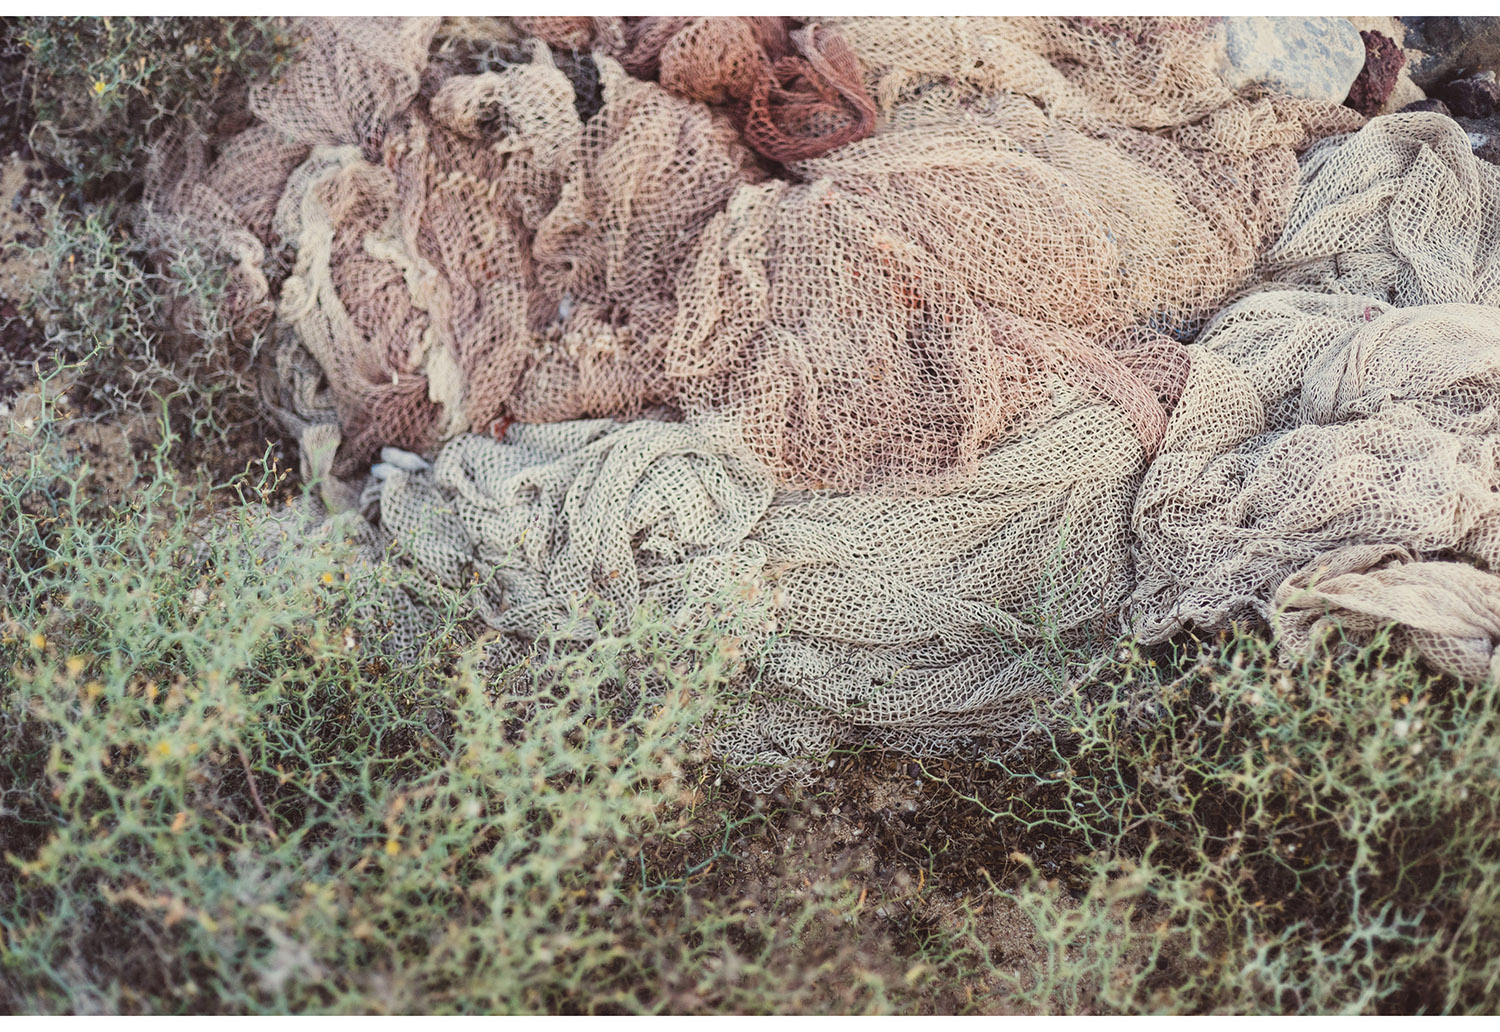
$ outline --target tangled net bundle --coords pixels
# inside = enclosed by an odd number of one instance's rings
[[[230,278],[213,314],[245,334],[277,339],[271,401],[301,438],[306,466],[334,508],[364,506],[374,552],[393,543],[434,583],[467,593],[496,663],[514,662],[589,597],[624,611],[651,602],[688,625],[727,601],[756,616],[745,647],[760,703],[718,737],[721,751],[775,781],[830,744],[859,737],[923,753],[969,738],[1022,736],[1057,689],[1061,645],[1125,630],[1150,643],[1248,618],[1274,621],[1284,649],[1304,650],[1390,626],[1440,668],[1471,679],[1500,674],[1500,179],[1451,120],[1429,113],[1366,120],[1345,107],[1228,89],[1216,73],[1213,19],[533,19],[490,28],[491,71],[475,68],[476,40],[437,20],[307,22],[301,56],[281,81],[252,89],[254,125],[228,140],[181,132],[160,150],[147,196],[149,239],[164,256],[192,247],[219,255]]]

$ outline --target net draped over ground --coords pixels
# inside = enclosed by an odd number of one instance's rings
[[[1496,676],[1500,661],[1500,171],[1476,159],[1462,130],[1434,113],[1364,119],[1346,108],[1226,87],[1216,74],[1212,19],[841,19],[792,27],[780,19],[523,19],[491,36],[435,20],[310,22],[299,59],[280,81],[252,88],[252,126],[225,140],[183,132],[160,152],[148,198],[147,234],[163,255],[207,246],[230,272],[215,313],[247,334],[276,335],[274,398],[335,505],[355,506],[364,469],[388,448],[362,494],[378,542],[396,544],[433,582],[471,591],[476,619],[501,633],[491,653],[515,659],[589,597],[623,610],[650,601],[688,623],[727,603],[758,614],[748,643],[760,705],[720,738],[727,755],[773,766],[857,736],[921,752],[973,735],[1019,736],[1059,684],[1059,644],[1127,629],[1149,643],[1248,616],[1276,620],[1285,648],[1308,648],[1336,623],[1356,638],[1389,623],[1438,666],[1464,677]],[[480,44],[504,57],[475,72]]]

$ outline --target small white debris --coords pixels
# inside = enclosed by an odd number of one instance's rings
[[[381,463],[391,465],[407,472],[425,472],[431,468],[431,464],[418,454],[401,449],[387,446],[382,448],[380,455]]]

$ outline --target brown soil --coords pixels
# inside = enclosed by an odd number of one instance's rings
[[[992,966],[1029,991],[1047,965],[1049,948],[1012,894],[1032,877],[1020,853],[1051,883],[1055,906],[1065,912],[1076,905],[1064,857],[1048,858],[1062,844],[992,818],[984,807],[1010,788],[991,766],[956,759],[918,762],[900,755],[867,753],[838,759],[812,788],[771,797],[743,798],[729,808],[740,817],[751,817],[728,846],[733,858],[720,858],[698,884],[698,891],[723,899],[748,899],[767,909],[788,893],[843,881],[860,894],[855,927],[839,931],[845,948],[885,941],[890,949],[875,962],[889,981],[893,964],[911,963],[919,943],[946,937],[961,951],[983,955],[956,958],[954,970],[940,980],[944,995],[926,1002],[933,1013],[1022,1013],[1012,989],[997,978],[980,978],[973,971]],[[681,857],[657,857],[666,867],[689,868],[721,844],[711,829]],[[1148,961],[1145,938],[1117,969],[1117,978],[1144,972]],[[1077,1000],[1054,999],[1049,1011],[1091,1014],[1098,1008],[1091,992]],[[1156,967],[1167,978],[1184,955],[1182,944],[1166,942]],[[818,957],[836,954],[835,946],[804,942]],[[1069,946],[1053,961],[1078,960],[1078,948]],[[1135,931],[1149,930],[1151,922],[1138,914],[1133,923]]]
[[[38,164],[11,153],[0,166],[0,416],[7,414],[10,402],[35,379],[29,367],[39,355],[40,335],[23,315],[24,304],[38,284],[45,271],[45,259],[37,249],[45,236],[44,218],[45,212],[39,196],[32,196],[42,173]]]

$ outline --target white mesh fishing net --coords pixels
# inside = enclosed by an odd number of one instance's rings
[[[401,552],[435,580],[452,585],[478,584],[476,607],[488,626],[502,632],[500,665],[521,660],[536,637],[568,621],[572,603],[597,597],[624,614],[649,601],[686,622],[704,606],[756,603],[767,619],[744,649],[759,655],[758,691],[788,723],[762,713],[720,737],[719,747],[738,760],[801,757],[851,732],[910,749],[929,749],[953,738],[1024,729],[1052,674],[1037,658],[1054,654],[1058,639],[1115,615],[1130,589],[1128,513],[1146,457],[1127,420],[1112,405],[1078,398],[1059,385],[1057,407],[1046,421],[990,452],[964,484],[938,497],[876,491],[838,495],[781,491],[731,428],[692,423],[585,421],[510,428],[503,441],[467,434],[444,446],[431,470],[380,469],[379,522]]]
[[[1015,740],[1059,689],[1063,646],[1128,630],[1151,643],[1247,617],[1277,621],[1284,648],[1308,648],[1336,626],[1352,641],[1388,624],[1438,666],[1465,678],[1500,672],[1500,178],[1450,120],[1429,113],[1364,120],[1347,109],[1227,88],[1214,71],[1215,22],[1201,19],[846,19],[798,28],[777,19],[523,19],[488,38],[511,48],[487,71],[454,58],[454,27],[428,21],[310,23],[303,56],[284,81],[251,94],[259,125],[211,146],[185,135],[164,152],[148,202],[159,248],[214,248],[232,273],[221,316],[282,331],[275,397],[335,505],[356,505],[361,470],[388,448],[362,495],[375,543],[393,543],[432,583],[465,592],[497,668],[522,660],[538,636],[576,618],[585,599],[622,613],[650,603],[689,627],[716,606],[746,613],[747,680],[759,701],[717,739],[725,756],[787,774],[794,760],[853,737],[924,752],[977,736]]]

